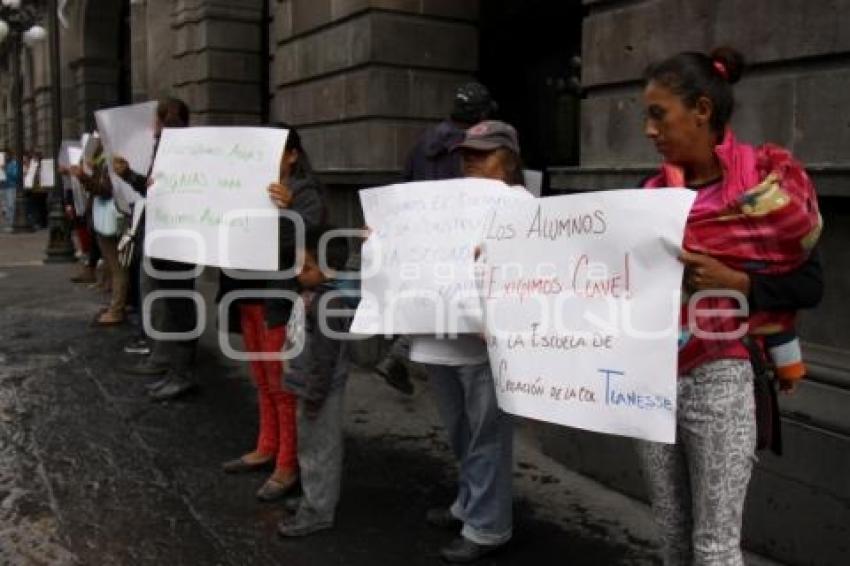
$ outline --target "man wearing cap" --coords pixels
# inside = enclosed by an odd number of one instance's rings
[[[426,519],[432,526],[460,532],[458,536],[440,551],[443,560],[450,563],[471,563],[500,550],[510,541],[513,531],[513,418],[500,410],[486,344],[477,334],[459,334],[449,337],[418,335],[411,337],[410,360],[423,365],[448,439],[459,468],[457,494],[450,506],[435,507],[427,512]],[[467,130],[464,138],[453,150],[461,159],[463,176],[502,181],[506,186],[500,189],[496,185],[493,190],[523,191],[523,171],[517,132],[511,125],[498,121],[484,121]]]
[[[452,179],[464,176],[460,154],[452,149],[465,139],[466,132],[470,127],[491,117],[497,110],[497,106],[486,87],[478,82],[470,82],[459,87],[455,94],[452,111],[449,118],[427,130],[420,138],[409,155],[404,173],[404,180],[408,182]],[[406,394],[413,394],[413,387],[405,362],[409,354],[409,341],[404,335],[396,339],[386,357],[376,365],[375,371],[391,386]]]
[[[462,158],[463,176],[501,180],[510,186],[525,186],[525,179],[517,132],[513,126],[501,121],[489,120],[480,123],[467,130],[465,139],[454,148]]]

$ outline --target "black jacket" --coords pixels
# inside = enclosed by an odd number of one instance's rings
[[[315,177],[310,176],[292,181],[290,188],[293,194],[293,200],[289,210],[299,215],[307,228],[318,225],[324,221],[327,213],[323,189]],[[269,329],[285,325],[289,319],[292,307],[292,301],[286,298],[276,297],[274,298],[241,299],[231,303],[228,315],[228,331],[234,333],[241,333],[240,319],[238,307],[241,304],[254,304],[263,303],[266,308],[266,323]],[[259,277],[255,279],[236,279],[229,277],[222,271],[220,275],[218,293],[216,299],[219,303],[225,295],[233,291],[246,290],[269,290],[297,292],[298,286],[294,277],[281,280]],[[295,257],[296,233],[295,222],[282,216],[279,228],[279,270],[288,270],[294,265]]]
[[[348,369],[348,342],[326,332],[323,326],[337,334],[344,334],[349,331],[351,320],[348,316],[327,316],[332,312],[342,312],[348,309],[346,301],[338,296],[328,296],[327,309],[322,309],[323,296],[339,289],[334,281],[329,281],[315,289],[304,293],[307,303],[306,308],[295,311],[287,327],[287,350],[297,350],[296,344],[301,344],[300,353],[291,360],[284,377],[284,382],[287,389],[304,400],[321,405],[330,393],[343,387],[347,379]]]
[[[404,173],[404,180],[409,181],[420,181],[439,180],[459,178],[463,176],[461,158],[458,153],[451,150],[465,138],[465,131],[452,122],[447,120],[427,130],[418,141],[409,156]]]
[[[751,284],[749,300],[752,311],[776,311],[806,309],[816,307],[821,301],[824,289],[822,268],[819,251],[815,248],[805,263],[797,269],[788,273],[777,275],[766,275],[754,273],[749,273]]]

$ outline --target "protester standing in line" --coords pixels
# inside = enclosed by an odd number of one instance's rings
[[[191,292],[195,290],[195,266],[191,264],[150,258],[150,267],[159,272],[166,272],[175,279],[160,278],[148,270],[144,262],[141,269],[141,294],[142,316],[149,316],[151,326],[156,332],[191,334],[197,324],[198,315],[195,302],[188,298],[163,298],[153,301],[150,306],[150,313],[144,313],[145,298],[157,291]],[[130,374],[156,376],[157,380],[147,385],[150,398],[155,401],[166,401],[179,398],[197,389],[194,368],[198,337],[162,340],[149,336],[151,355],[137,364],[125,368]],[[160,102],[156,111],[155,134],[158,140],[164,127],[188,127],[190,112],[188,107],[181,99],[169,98]],[[145,177],[131,173],[125,159],[115,159],[114,164],[117,174],[129,180],[132,187],[146,196],[150,172]],[[144,253],[144,237],[137,234],[137,253]]]
[[[224,464],[223,468],[226,473],[242,473],[272,466],[275,470],[256,494],[261,501],[271,501],[281,497],[294,487],[298,478],[296,415],[297,397],[283,386],[284,372],[281,360],[251,360],[250,367],[258,392],[259,432],[255,450]],[[280,128],[289,130],[280,168],[279,180],[268,188],[270,197],[277,206],[298,215],[308,230],[320,224],[327,214],[323,190],[313,171],[297,130],[281,123]],[[263,298],[248,297],[231,302],[226,323],[229,330],[242,334],[246,350],[253,354],[280,354],[286,339],[286,325],[292,311],[292,299],[283,297]],[[218,300],[225,299],[228,293],[256,289],[270,289],[297,292],[295,277],[281,281],[265,279],[248,280],[229,277],[221,271]],[[296,253],[296,227],[289,218],[282,217],[280,221],[279,249],[280,253],[279,267],[284,271],[294,264]]]
[[[513,419],[499,408],[487,349],[483,339],[474,335],[462,335],[452,338],[417,336],[411,337],[410,360],[424,364],[449,441],[460,468],[457,498],[451,506],[432,509],[427,513],[427,521],[434,526],[452,529],[461,527],[460,536],[441,551],[442,559],[452,563],[468,563],[479,559],[503,547],[512,537]],[[507,187],[523,186],[523,171],[517,134],[512,126],[500,121],[485,121],[469,129],[456,149],[461,157],[464,176],[502,180]]]
[[[476,81],[461,86],[456,90],[452,110],[449,118],[430,128],[422,135],[408,157],[403,178],[406,182],[443,180],[464,177],[460,154],[452,150],[464,139],[465,132],[473,125],[488,119],[496,113],[497,106],[486,87]],[[408,336],[397,336],[388,354],[376,366],[375,371],[391,386],[406,394],[412,394],[414,389],[407,370],[406,361],[409,357],[410,344]]]
[[[349,331],[350,317],[332,315],[348,310],[348,304],[341,292],[346,290],[335,279],[336,273],[345,269],[349,253],[347,241],[341,237],[330,238],[322,249],[322,240],[334,230],[329,227],[310,227],[305,234],[305,259],[303,268],[297,277],[301,298],[287,327],[288,351],[296,351],[295,341],[304,345],[290,363],[285,376],[286,387],[297,395],[298,460],[301,466],[302,496],[287,503],[292,513],[278,524],[278,533],[285,537],[302,537],[333,527],[341,491],[344,445],[343,425],[344,419],[344,397],[349,367],[348,343],[340,337]]]
[[[133,171],[125,157],[120,155],[113,156],[113,168],[116,174],[124,180],[139,195],[146,197],[152,170],[163,128],[177,128],[189,126],[189,108],[180,99],[168,98],[159,102],[154,117],[154,136],[155,140],[153,153],[148,171],[143,174]],[[131,283],[130,287],[131,301],[137,308],[140,315],[138,333],[125,347],[124,351],[129,354],[147,355],[151,354],[151,344],[148,340],[144,330],[142,321],[143,285],[145,278],[142,272],[143,264],[145,224],[143,214],[141,214],[139,224],[134,227],[131,221],[131,234],[124,245],[133,244],[134,248],[129,267]],[[136,202],[128,213],[129,218],[133,219],[136,206],[144,206],[144,201]],[[187,281],[186,288],[190,287]]]
[[[102,146],[99,146],[94,155],[93,161],[89,164],[91,175],[86,174],[80,167],[71,169],[80,181],[82,185],[93,197],[92,204],[93,227],[108,271],[111,290],[111,300],[108,308],[96,319],[97,325],[108,326],[120,324],[124,321],[127,286],[127,272],[119,263],[117,250],[119,226],[118,218],[120,213],[115,209],[112,195],[113,189]]]
[[[809,255],[822,228],[815,193],[805,172],[786,150],[768,145],[756,148],[738,142],[728,125],[734,108],[732,85],[742,76],[743,58],[733,49],[718,49],[711,54],[683,53],[649,67],[645,77],[646,133],[665,159],[660,174],[647,182],[647,187],[686,186],[699,192],[687,224],[682,260],[686,265],[685,281],[686,291],[730,290],[755,300],[751,307],[764,310],[804,308],[819,299],[819,266],[816,256]],[[717,316],[692,320],[684,307],[679,359],[677,438],[675,445],[640,442],[640,451],[656,518],[662,529],[664,559],[666,565],[743,566],[740,538],[743,508],[756,448],[756,426],[750,353],[739,336],[721,338],[715,334],[734,331],[744,321]],[[749,319],[751,331],[761,331],[770,339],[778,327],[793,333],[792,316],[756,312]],[[787,359],[774,358],[783,389],[792,389],[800,375],[785,373],[794,354],[793,338],[782,343]],[[738,308],[737,302],[715,297],[699,303],[702,309]],[[715,337],[686,332],[690,321]],[[770,295],[791,297],[797,300],[773,300]]]

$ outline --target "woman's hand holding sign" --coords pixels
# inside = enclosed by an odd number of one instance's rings
[[[683,251],[679,259],[686,266],[685,279],[685,286],[692,291],[717,290],[734,290],[748,297],[750,290],[750,280],[747,273],[731,269],[718,260],[710,256]]]
[[[282,209],[289,209],[293,200],[293,195],[289,188],[285,185],[280,183],[271,183],[267,189],[271,199],[275,205]]]

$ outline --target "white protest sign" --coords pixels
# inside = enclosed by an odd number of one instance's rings
[[[25,171],[24,184],[25,189],[33,189],[35,185],[35,181],[38,170],[38,166],[39,162],[35,159],[31,159]]]
[[[113,195],[117,209],[128,215],[132,203],[143,197],[113,172],[112,158],[117,155],[129,161],[130,169],[141,175],[146,175],[150,167],[155,145],[154,130],[157,102],[153,101],[97,111],[95,115],[100,136],[102,141],[113,186]]]
[[[39,172],[40,186],[43,189],[53,188],[55,185],[55,163],[53,159],[45,159],[41,161]]]
[[[78,165],[79,161],[75,162],[71,162],[69,153],[71,148],[75,148],[79,150],[79,154],[82,155],[82,149],[79,140],[68,140],[66,139],[61,142],[59,151],[56,157],[58,164],[62,167],[69,167],[72,165]]]
[[[78,217],[84,216],[87,202],[87,195],[78,178],[72,175],[68,175],[71,184],[75,211]],[[83,153],[83,149],[78,146],[69,146],[67,150],[67,157],[69,165],[78,165],[82,159]]]
[[[154,185],[148,189],[146,209],[146,254],[156,258],[236,269],[274,271],[279,269],[278,242],[279,212],[267,193],[268,184],[278,181],[281,161],[287,137],[287,130],[265,128],[214,127],[164,129],[153,168]]]
[[[670,443],[675,441],[676,392],[679,319],[683,265],[678,261],[687,217],[696,194],[683,189],[613,191],[542,199],[493,210],[482,248],[483,275],[481,288],[491,365],[500,406],[511,414],[588,430]]]
[[[509,187],[500,181],[480,179],[457,179],[453,180],[408,183],[359,191],[366,223],[373,232],[362,248],[362,297],[350,330],[357,334],[449,334],[481,332],[480,310],[475,279],[474,250],[481,240],[488,213],[493,207],[519,200],[534,199],[525,189]]]
[[[97,145],[100,139],[99,135],[91,133],[84,133],[81,137],[80,145],[82,146],[83,152],[81,159],[84,160],[92,160],[97,149]],[[85,163],[81,160],[81,165]]]

